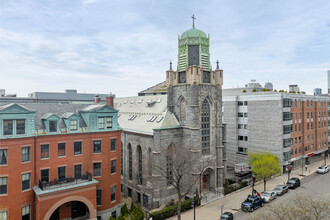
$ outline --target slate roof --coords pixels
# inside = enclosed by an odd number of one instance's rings
[[[100,104],[95,104],[93,105],[89,105],[83,109],[80,110],[82,111],[95,111],[102,108],[104,105]]]
[[[118,120],[120,127],[127,131],[130,131],[139,133],[153,135],[153,129],[160,128],[163,122],[165,115],[167,107],[167,95],[154,95],[152,96],[139,96],[131,97],[115,98],[114,101],[115,108],[119,110],[119,115]],[[156,116],[156,117],[153,121],[147,120]],[[129,120],[132,116],[134,120]]]
[[[72,115],[76,115],[72,112],[68,112],[64,113],[61,117],[61,118],[65,118],[66,119],[72,116]]]
[[[54,114],[59,117],[69,114],[76,114],[79,118],[79,127],[87,127],[86,123],[85,122],[79,113],[79,111],[91,105],[87,104],[83,104],[61,103],[25,103],[23,104],[17,104],[23,108],[28,109],[26,110],[36,111],[35,125],[35,129],[37,130],[41,130],[45,129],[42,119],[45,119],[49,117]],[[63,120],[61,118],[60,120],[60,124],[59,122],[60,129],[66,129],[66,127]],[[0,110],[8,107],[14,104],[7,104],[9,105],[4,105],[0,106]]]
[[[167,93],[167,89],[166,82],[167,81],[162,82],[146,89],[138,93],[139,96],[148,95],[153,95],[155,93],[160,95],[161,94],[165,94]]]

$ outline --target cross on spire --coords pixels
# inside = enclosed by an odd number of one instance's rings
[[[172,62],[170,61],[169,65],[170,63],[170,70],[172,70]]]
[[[192,17],[191,17],[193,20],[193,29],[195,27],[194,24],[194,20],[197,18],[194,17],[194,13]]]
[[[217,69],[219,69],[219,63],[218,59],[216,63],[217,65]]]

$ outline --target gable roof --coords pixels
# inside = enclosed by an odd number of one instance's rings
[[[177,119],[173,113],[167,110],[165,114],[165,116],[161,125],[160,128],[164,128],[179,127],[180,125],[180,124]]]
[[[53,113],[47,113],[45,114],[40,118],[46,120],[51,117],[53,116],[59,119],[59,116],[58,116]]]
[[[32,113],[35,111],[32,111],[24,106],[20,104],[12,103],[6,105],[0,106],[0,113],[3,112],[10,113],[8,112],[12,109],[15,109],[16,107],[16,112],[12,112],[15,113]]]
[[[64,113],[61,117],[61,118],[65,118],[65,119],[69,118],[73,115],[76,115],[72,112],[68,112]]]

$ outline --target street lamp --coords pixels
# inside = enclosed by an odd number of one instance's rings
[[[196,193],[194,193],[193,205],[194,211],[194,220],[195,220],[195,207],[196,203],[195,205],[196,197]]]

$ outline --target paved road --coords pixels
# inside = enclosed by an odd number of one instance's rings
[[[310,176],[309,176],[302,180],[301,185],[301,187],[294,189],[296,190],[291,190],[287,193],[282,196],[278,196],[278,197],[270,203],[274,204],[285,203],[289,202],[297,195],[308,195],[312,196],[317,195],[326,197],[326,199],[330,201],[330,173],[324,174],[316,174],[316,173]],[[252,213],[244,212],[241,209],[239,212],[235,213],[234,218],[235,216],[235,219],[243,220],[248,219],[248,217],[253,214]],[[263,209],[262,208],[258,209],[253,213],[258,213]],[[267,203],[266,206],[268,205]]]
[[[221,207],[223,207],[224,211],[228,211],[232,212],[238,216],[243,216],[242,219],[250,214],[248,213],[241,213],[240,209],[240,205],[242,201],[244,201],[251,192],[251,187],[246,188],[241,190],[234,193],[230,194],[225,197],[196,208],[196,220],[215,220],[219,218],[221,211]],[[324,175],[324,177],[320,176],[313,176],[317,174],[313,174],[319,166],[323,164],[323,160],[312,163],[308,166],[308,171],[303,170],[303,174],[307,175],[304,179],[302,183],[302,187],[283,196],[283,200],[280,196],[274,202],[282,200],[285,201],[289,198],[294,197],[294,192],[299,192],[306,187],[309,189],[305,192],[316,193],[321,192],[320,188],[326,188],[329,190],[329,179],[322,179],[325,178],[330,178],[330,173]],[[267,181],[267,190],[273,189],[276,185],[285,183],[288,178],[287,174],[284,174]],[[189,210],[182,214],[182,220],[190,220],[194,219],[193,214],[193,210]],[[302,178],[302,173],[301,169],[297,169],[291,173],[291,177],[295,177]],[[262,182],[257,182],[255,188],[256,190],[260,192],[264,191]],[[170,220],[175,220],[178,218],[175,216],[168,219]],[[330,157],[327,161],[327,164],[330,164]],[[329,195],[329,191],[327,190],[327,195]],[[240,219],[239,217],[234,219]]]

